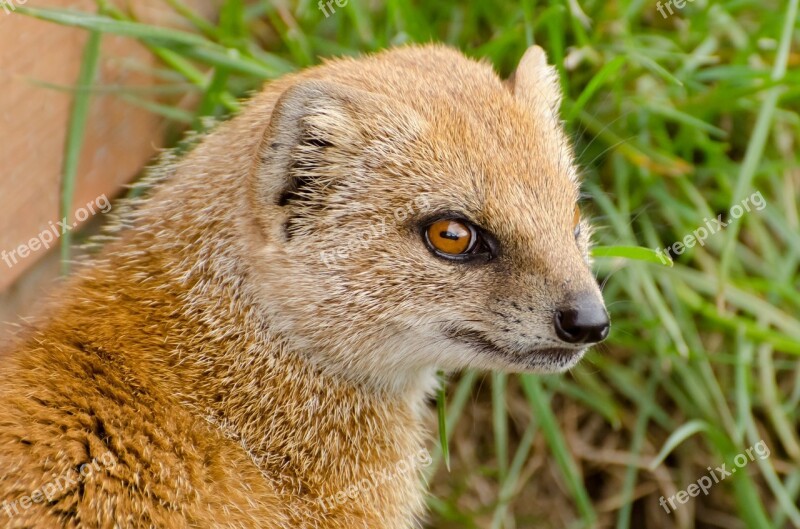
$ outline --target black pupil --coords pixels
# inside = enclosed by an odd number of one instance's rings
[[[461,237],[457,234],[453,232],[449,231],[441,231],[440,233],[440,237],[443,238],[452,240],[457,241]]]

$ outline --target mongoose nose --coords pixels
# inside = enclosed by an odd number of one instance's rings
[[[609,333],[610,323],[607,312],[601,303],[597,302],[593,297],[585,296],[580,296],[576,301],[556,312],[554,318],[554,324],[556,333],[561,340],[572,344],[583,343],[595,343],[604,340]]]

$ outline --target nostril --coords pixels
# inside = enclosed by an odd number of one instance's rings
[[[604,340],[608,335],[610,328],[610,324],[607,313],[601,305],[594,304],[585,307],[563,309],[556,312],[554,316],[554,325],[557,336],[562,340],[568,343],[595,343]]]
[[[576,324],[578,317],[578,311],[570,309],[557,311],[555,319],[555,327],[556,333],[561,340],[570,343],[577,343],[582,342],[585,337],[586,333],[585,329],[581,326]]]
[[[606,339],[610,331],[610,323],[607,318],[604,324],[598,327],[594,333],[590,334],[591,342],[598,342],[602,341]]]

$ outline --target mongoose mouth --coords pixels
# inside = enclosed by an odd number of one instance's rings
[[[574,349],[557,347],[537,348],[524,353],[512,351],[498,345],[480,331],[451,327],[444,330],[445,335],[450,339],[467,345],[483,353],[500,358],[512,367],[527,371],[558,372],[573,367],[582,357],[587,348]]]

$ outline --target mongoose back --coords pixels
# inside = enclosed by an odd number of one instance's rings
[[[216,127],[182,158],[168,157],[154,171],[151,190],[126,210],[102,251],[78,268],[44,319],[22,332],[0,370],[0,526],[14,528],[125,528],[396,529],[418,527],[424,518],[424,484],[415,468],[426,461],[425,402],[437,384],[436,371],[468,368],[555,373],[575,365],[589,345],[605,338],[610,324],[588,258],[589,228],[578,212],[579,184],[570,146],[557,115],[560,99],[557,75],[540,48],[529,48],[511,79],[502,81],[490,67],[441,45],[402,47],[358,59],[337,59],[272,82],[235,118]]]

